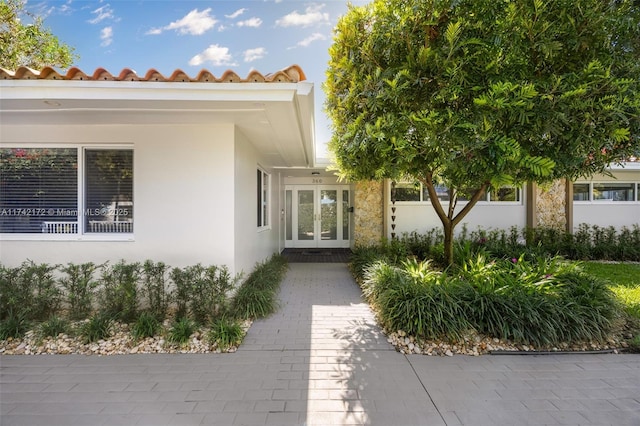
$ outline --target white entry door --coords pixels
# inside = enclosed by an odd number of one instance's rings
[[[349,186],[341,185],[299,185],[299,186],[286,186],[286,209],[285,222],[286,236],[285,247],[315,248],[320,247],[349,247],[349,218],[350,197]]]

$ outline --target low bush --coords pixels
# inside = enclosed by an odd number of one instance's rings
[[[68,334],[71,330],[71,323],[66,319],[59,316],[53,316],[48,319],[40,324],[39,332],[42,337],[56,337],[60,334]]]
[[[177,344],[182,345],[188,342],[191,336],[197,329],[197,324],[189,318],[184,317],[174,321],[172,326],[168,333],[168,341]]]
[[[221,351],[225,351],[230,347],[238,345],[242,340],[244,336],[244,331],[238,321],[225,316],[223,316],[213,321],[209,329],[208,336],[209,341],[216,344]]]
[[[29,330],[31,323],[27,319],[24,313],[16,313],[10,312],[9,315],[0,321],[0,340],[4,340],[10,338],[19,338],[23,336]]]
[[[138,283],[140,276],[140,263],[128,263],[122,260],[111,266],[105,265],[102,269],[100,281],[101,283],[101,310],[107,315],[125,322],[133,322],[137,316],[139,300],[138,297]]]
[[[111,334],[113,322],[113,317],[104,312],[93,314],[86,322],[84,322],[80,328],[80,334],[86,343],[91,343],[108,338]]]
[[[619,307],[613,294],[604,282],[583,272],[577,265],[567,263],[559,258],[540,258],[525,261],[524,257],[507,259],[489,259],[485,253],[480,253],[458,267],[442,272],[432,267],[429,262],[408,261],[396,266],[380,260],[367,268],[363,285],[363,292],[378,313],[382,324],[389,330],[401,330],[424,339],[445,338],[455,340],[472,330],[485,335],[515,342],[547,346],[565,342],[605,340],[618,323]]]
[[[70,319],[81,319],[86,318],[92,311],[95,300],[95,290],[99,283],[94,278],[94,273],[99,267],[93,263],[90,262],[77,265],[70,263],[60,269],[64,276],[59,282],[64,291]]]
[[[155,313],[147,311],[141,313],[133,324],[131,328],[134,339],[142,339],[155,336],[162,330],[162,323],[155,314]]]
[[[288,267],[286,259],[280,255],[273,255],[271,258],[264,262],[257,264],[253,271],[236,291],[232,299],[230,312],[237,318],[242,319],[254,319],[266,317],[277,310],[277,291],[286,271]]]
[[[142,275],[143,293],[147,300],[148,310],[157,320],[164,320],[168,312],[169,306],[171,302],[171,292],[168,290],[167,279],[168,266],[162,262],[154,262],[150,260],[146,260],[142,266]]]

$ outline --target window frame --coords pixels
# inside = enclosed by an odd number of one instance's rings
[[[135,176],[135,152],[134,145],[117,143],[118,144],[72,144],[2,143],[1,148],[6,149],[77,149],[77,221],[69,223],[76,223],[77,233],[6,233],[0,232],[0,239],[7,241],[135,241],[135,224],[133,227],[134,231],[130,233],[86,232],[85,227],[85,190],[86,186],[85,155],[86,150],[132,150],[134,157],[132,164],[133,180]],[[136,190],[135,179],[132,190],[134,201],[136,198]]]
[[[270,203],[271,195],[271,174],[267,172],[262,166],[257,166],[256,182],[257,196],[256,200],[257,206],[256,212],[257,214],[257,220],[256,222],[258,231],[262,231],[271,229],[271,216],[270,211],[271,207]],[[264,187],[266,181],[266,191]]]
[[[494,206],[507,205],[511,206],[522,205],[524,197],[522,187],[514,187],[517,191],[516,201],[493,201],[490,197],[490,191],[486,191],[483,198],[477,202],[478,205],[489,206]],[[401,201],[397,200],[394,202],[398,205],[431,205],[431,200],[426,198],[425,195],[426,190],[422,184],[418,182],[418,190],[420,199],[411,201]],[[414,183],[404,181],[395,183],[406,187],[413,186]],[[391,204],[391,197],[392,185],[390,181],[388,185],[388,199]],[[469,200],[458,199],[457,205],[465,205]],[[450,200],[441,200],[439,201],[444,205],[448,205]]]
[[[640,203],[640,181],[619,181],[577,181],[572,183],[572,185],[588,185],[588,200],[573,200],[573,204],[585,205],[590,204],[607,205],[605,204],[622,205],[636,204]],[[613,184],[631,184],[634,192],[634,200],[620,200],[598,199],[594,199],[594,185],[602,185]]]

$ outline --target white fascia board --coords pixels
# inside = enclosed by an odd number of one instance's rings
[[[0,80],[1,99],[27,100],[32,99],[44,100],[49,99],[63,100],[67,99],[82,100],[93,100],[98,99],[132,101],[140,100],[203,101],[253,101],[257,102],[280,101],[291,101],[296,93],[300,83],[204,83],[117,81],[86,81],[64,80]],[[308,89],[303,86],[304,91]]]

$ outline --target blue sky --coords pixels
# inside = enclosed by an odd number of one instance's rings
[[[175,69],[181,69],[194,78],[201,69],[206,69],[218,76],[230,68],[244,78],[253,68],[266,75],[294,64],[301,66],[310,82],[315,83],[317,144],[321,145],[330,139],[329,121],[323,112],[324,93],[321,88],[329,58],[328,50],[332,42],[332,30],[338,18],[347,11],[347,1],[337,0],[312,2],[288,0],[219,1],[215,0],[183,1],[153,0],[129,0],[93,1],[83,0],[49,1],[29,0],[25,9],[44,18],[44,25],[63,42],[73,47],[80,58],[74,65],[88,74],[101,67],[116,75],[124,68],[131,68],[142,76],[152,67],[168,77]],[[352,0],[352,4],[359,5],[367,2]],[[325,156],[322,148],[318,154]]]

